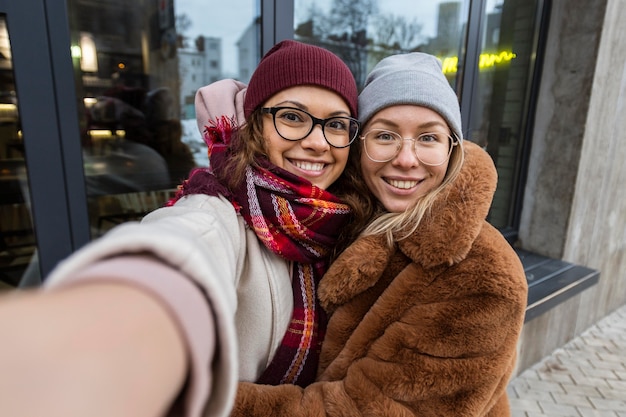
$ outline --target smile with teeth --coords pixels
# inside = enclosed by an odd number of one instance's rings
[[[322,171],[326,164],[322,163],[316,163],[304,161],[291,160],[292,164],[296,167],[303,170],[310,171]]]
[[[415,187],[418,183],[420,181],[410,180],[401,180],[385,179],[385,183],[386,182],[392,186],[399,189],[409,189]]]

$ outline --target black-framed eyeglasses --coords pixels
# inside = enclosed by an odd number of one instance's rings
[[[315,126],[319,124],[322,128],[323,135],[328,144],[336,148],[344,148],[349,146],[357,137],[360,125],[357,119],[342,116],[320,119],[301,109],[292,107],[268,107],[260,109],[264,113],[273,115],[273,121],[276,131],[283,139],[291,141],[297,141],[305,139],[313,130]]]
[[[417,138],[404,138],[396,132],[382,129],[373,129],[362,135],[360,139],[364,141],[364,150],[369,159],[375,162],[387,162],[395,158],[401,151],[404,141],[411,141],[414,154],[421,163],[431,166],[439,166],[448,160],[451,154],[453,147],[459,143],[449,134],[438,132],[432,132],[420,134]]]

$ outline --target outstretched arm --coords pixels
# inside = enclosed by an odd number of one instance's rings
[[[175,322],[162,304],[151,295],[130,285],[94,282],[46,292],[33,291],[3,295],[0,302],[0,334],[2,338],[0,349],[0,415],[57,416],[162,416],[178,393],[185,379],[187,363],[184,343]]]

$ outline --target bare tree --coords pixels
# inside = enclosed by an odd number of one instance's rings
[[[374,33],[370,34],[372,37],[372,43],[376,46],[380,47],[387,48],[394,43],[395,33],[396,33],[395,22],[395,17],[391,14],[381,14],[376,17],[373,24],[374,29]]]
[[[410,21],[401,16],[397,16],[395,25],[396,31],[396,41],[399,47],[402,52],[409,52],[414,50],[427,39],[422,33],[423,24],[418,22],[418,21],[415,17]]]
[[[326,19],[328,23],[326,38],[328,42],[328,49],[332,50],[344,60],[350,68],[358,84],[363,85],[367,70],[367,57],[368,43],[367,30],[370,19],[378,10],[378,0],[333,0]]]
[[[371,47],[369,53],[369,58],[370,62],[377,62],[389,55],[409,52],[419,50],[427,39],[423,34],[423,24],[419,23],[415,18],[410,21],[403,16],[391,14],[382,14],[377,16],[372,25],[372,29],[370,33],[371,41]]]
[[[413,51],[421,45],[427,38],[422,34],[423,28],[423,24],[418,22],[415,17],[410,21],[403,16],[390,14],[378,15],[374,23],[374,32],[372,35],[374,44],[381,48],[398,53],[403,53]]]
[[[379,14],[378,0],[333,0],[327,13],[322,12],[317,4],[311,4],[310,8],[305,12],[306,19],[296,30],[296,35],[308,42],[320,45],[338,54],[348,65],[352,71],[358,84],[362,85],[366,75],[368,62],[376,62],[388,55],[419,50],[428,40],[423,31],[423,25],[415,18],[409,20],[406,16],[390,14]]]
[[[191,19],[189,17],[186,13],[182,13],[175,16],[175,24],[177,36],[177,40],[178,48],[185,48],[189,45],[187,43],[188,37],[184,35],[189,29],[192,25]]]

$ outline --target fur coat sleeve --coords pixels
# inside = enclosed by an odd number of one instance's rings
[[[495,168],[489,156],[476,145],[466,142],[466,160],[460,175],[438,199],[413,236],[400,242],[393,248],[387,249],[382,238],[374,236],[359,239],[340,256],[320,283],[319,296],[323,306],[332,314],[323,346],[317,382],[303,389],[294,385],[270,386],[240,383],[233,416],[335,417],[342,416],[510,416],[506,387],[515,365],[517,345],[526,307],[527,283],[519,258],[499,232],[485,221],[496,185]]]

